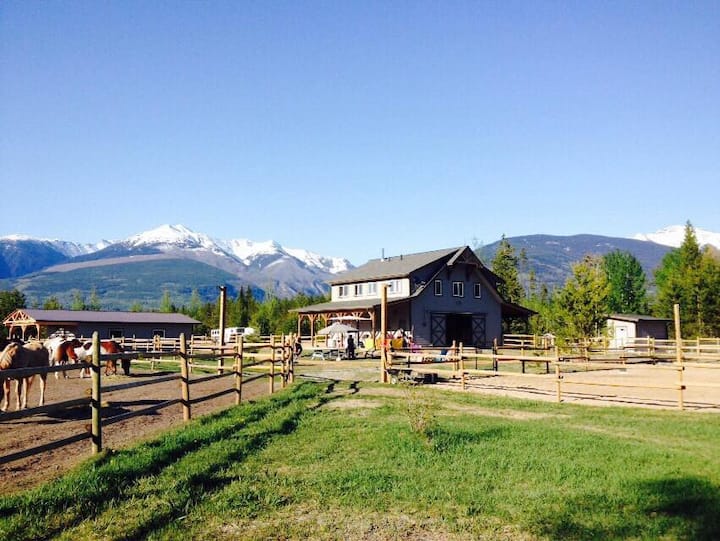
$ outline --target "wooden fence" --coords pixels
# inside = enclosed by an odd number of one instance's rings
[[[33,375],[75,371],[91,367],[91,388],[89,397],[78,398],[23,410],[0,413],[0,422],[24,418],[61,411],[80,406],[89,406],[91,410],[91,424],[87,426],[85,431],[62,439],[0,457],[1,465],[90,438],[92,454],[100,452],[103,447],[103,430],[113,424],[180,404],[184,421],[192,419],[192,405],[233,393],[236,405],[241,403],[243,385],[261,378],[268,378],[268,391],[271,395],[275,389],[275,381],[279,376],[283,387],[294,380],[294,363],[290,337],[272,337],[268,342],[246,343],[242,340],[233,345],[221,347],[211,344],[204,344],[203,348],[196,347],[192,353],[184,335],[177,340],[177,350],[126,351],[119,354],[100,354],[100,340],[96,331],[92,338],[92,359],[90,364],[85,363],[39,368],[0,370],[0,386],[4,379],[16,379]],[[178,397],[115,416],[103,418],[103,410],[108,405],[102,401],[103,394],[149,385],[155,385],[174,380],[180,380],[180,392]],[[137,381],[103,386],[101,368],[106,361],[120,358],[152,364],[167,363],[179,365],[180,373],[170,373],[154,377],[148,381]],[[233,378],[233,384],[226,389],[202,396],[194,396],[191,390],[194,385],[221,378]],[[193,370],[213,371],[217,373],[192,376]]]
[[[675,381],[670,383],[633,383],[614,381],[589,381],[581,379],[578,375],[591,371],[618,369],[625,372],[629,365],[629,357],[612,358],[602,355],[595,357],[588,353],[581,355],[563,353],[556,347],[549,355],[544,347],[537,349],[523,347],[513,352],[508,349],[495,349],[487,351],[467,350],[460,344],[450,348],[445,354],[440,350],[425,350],[421,353],[405,351],[394,352],[383,368],[391,377],[384,379],[394,382],[404,379],[418,381],[429,375],[440,376],[459,382],[465,390],[471,378],[482,387],[481,378],[505,375],[523,378],[540,378],[547,382],[549,377],[555,380],[557,402],[561,402],[568,386],[608,387],[646,389],[661,389],[677,391],[677,407],[681,410],[685,408],[685,394],[689,386],[684,374],[690,369],[720,370],[720,355],[705,354],[704,358],[716,362],[702,362],[696,353],[686,360],[687,343],[681,349],[676,348],[670,357],[669,346],[662,357],[655,355],[652,361],[652,370],[677,372]],[[692,388],[720,388],[720,377],[717,381],[693,381]],[[542,372],[526,373],[526,365],[537,365]],[[520,372],[504,370],[503,366],[520,365]],[[648,362],[646,354],[644,360]]]

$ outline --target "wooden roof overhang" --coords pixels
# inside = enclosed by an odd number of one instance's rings
[[[332,318],[352,317],[364,320],[369,320],[374,334],[380,313],[380,299],[369,299],[365,300],[358,300],[327,302],[298,308],[291,310],[298,313],[298,335],[301,335],[301,322],[306,319],[310,322],[310,329],[311,337],[314,337],[316,325],[317,321],[322,321],[323,326],[327,326]]]
[[[25,309],[17,309],[6,317],[3,323],[8,329],[8,336],[13,336],[16,329],[21,329],[21,337],[24,341],[28,336],[28,330],[33,328],[35,337],[40,337],[40,331],[41,327],[46,327],[52,325],[66,327],[77,327],[78,321],[67,320],[47,319],[49,320],[38,319],[29,314]]]

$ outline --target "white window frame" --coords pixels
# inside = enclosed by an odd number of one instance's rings
[[[370,282],[368,283],[367,284],[367,294],[370,295],[376,295],[377,293],[377,282]]]
[[[363,295],[363,284],[355,284],[354,287],[354,296],[358,297]]]
[[[437,296],[442,296],[443,294],[443,285],[442,280],[438,279],[437,279],[435,280],[434,281],[434,295]]]
[[[464,282],[460,281],[455,281],[452,283],[453,293],[453,297],[464,297]]]
[[[388,286],[388,294],[390,294],[399,293],[400,289],[400,281],[398,280],[391,280],[387,282]]]
[[[338,286],[338,297],[341,298],[347,297],[349,292],[349,288],[348,285],[342,285]]]
[[[477,298],[482,298],[482,286],[480,282],[476,282],[475,284],[474,282],[474,297]]]

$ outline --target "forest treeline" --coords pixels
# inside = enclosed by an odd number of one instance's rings
[[[503,237],[491,263],[491,270],[500,278],[499,291],[506,300],[529,308],[537,313],[527,321],[506,321],[505,332],[551,333],[561,338],[597,337],[606,331],[606,317],[611,314],[639,314],[672,319],[674,303],[680,305],[683,337],[720,336],[720,258],[717,250],[710,247],[700,247],[692,224],[687,222],[682,246],[668,252],[651,277],[646,276],[638,260],[629,252],[614,251],[602,256],[587,255],[572,266],[572,274],[561,288],[551,290],[543,284],[538,283],[532,270],[525,269],[526,259],[523,252],[519,252]],[[328,295],[320,296],[302,294],[284,299],[267,292],[264,300],[258,301],[249,287],[240,289],[235,297],[228,297],[226,304],[226,327],[252,327],[262,335],[297,332],[297,315],[293,309],[330,300]],[[209,334],[209,330],[218,326],[220,302],[202,302],[198,292],[194,290],[187,305],[176,305],[167,290],[160,302],[159,312],[181,312],[201,322],[195,331],[199,334]],[[46,299],[41,307],[45,309],[102,310],[102,302],[93,289],[87,300],[79,291],[73,292],[71,306],[63,307],[55,296]],[[0,291],[0,313],[4,317],[17,308],[27,308],[27,299],[19,290]],[[144,311],[141,303],[134,303],[131,311]],[[306,319],[301,333],[309,334],[310,330]]]

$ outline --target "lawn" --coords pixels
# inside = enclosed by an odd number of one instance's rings
[[[104,453],[67,475],[34,490],[0,499],[0,539],[304,539],[720,539],[720,415],[640,409],[563,405],[450,392],[427,387],[384,386],[368,383],[316,383],[304,382],[271,396],[190,423],[187,427],[128,449]]]

